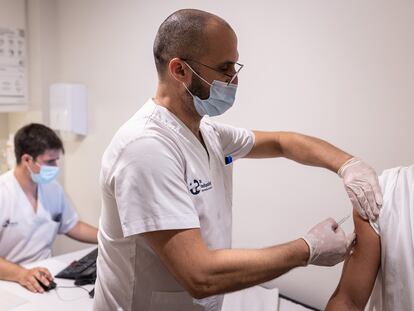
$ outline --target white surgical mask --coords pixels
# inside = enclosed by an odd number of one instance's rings
[[[185,88],[190,94],[193,98],[193,102],[196,109],[200,116],[208,115],[211,116],[217,116],[222,114],[230,108],[231,108],[234,103],[237,89],[237,84],[228,84],[224,82],[216,80],[213,80],[211,84],[194,71],[190,65],[186,64],[194,74],[196,74],[201,80],[210,85],[210,96],[206,99],[201,99],[197,96],[193,95],[186,85],[183,83]]]
[[[40,169],[39,173],[33,173],[29,166],[27,166],[31,174],[31,177],[32,181],[38,184],[45,184],[50,182],[54,180],[57,176],[59,172],[59,167],[55,166],[40,165],[36,163],[35,164],[40,167]]]

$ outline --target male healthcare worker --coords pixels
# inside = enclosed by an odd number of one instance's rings
[[[159,311],[220,310],[224,293],[252,286],[275,278],[295,267],[310,264],[332,266],[342,260],[353,238],[347,237],[334,220],[328,219],[315,226],[304,237],[281,245],[260,249],[231,249],[232,215],[232,164],[239,158],[263,158],[283,156],[304,164],[324,167],[335,172],[340,170],[352,200],[364,216],[375,216],[382,199],[377,176],[373,169],[360,160],[319,139],[293,133],[251,131],[217,123],[203,116],[215,116],[223,113],[233,105],[238,82],[237,75],[241,67],[238,63],[237,38],[231,27],[217,16],[199,10],[180,10],[168,17],[159,28],[154,45],[154,55],[159,78],[157,93],[129,120],[118,131],[103,155],[100,181],[102,190],[103,202],[98,237],[99,243],[98,268],[94,310],[144,310]]]
[[[50,257],[52,244],[57,233],[66,235],[81,242],[97,243],[97,229],[79,220],[77,214],[70,206],[62,188],[55,179],[59,171],[57,164],[61,154],[64,150],[61,140],[50,128],[40,124],[30,124],[23,127],[16,133],[14,142],[17,166],[12,170],[0,176],[0,279],[18,282],[32,292],[42,293],[43,289],[38,282],[48,285],[53,278],[46,268],[38,267],[27,269],[20,265]]]

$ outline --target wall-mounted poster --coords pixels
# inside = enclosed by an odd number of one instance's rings
[[[27,104],[27,84],[26,51],[26,42],[24,29],[0,27],[0,104]]]

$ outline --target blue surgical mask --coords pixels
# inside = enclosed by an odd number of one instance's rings
[[[33,173],[29,166],[28,167],[29,170],[31,174],[31,178],[35,183],[40,184],[45,184],[50,182],[54,180],[57,176],[59,172],[59,167],[55,166],[40,165],[36,163],[35,164],[40,167],[40,169],[39,173]]]
[[[210,93],[209,98],[205,99],[201,99],[197,96],[193,95],[183,82],[184,86],[193,98],[193,102],[196,109],[200,116],[208,115],[211,116],[217,116],[222,114],[230,108],[231,108],[234,103],[237,89],[237,84],[228,84],[224,82],[216,80],[213,80],[211,84],[204,79],[198,74],[186,63],[192,72],[197,75],[201,80],[210,85]]]

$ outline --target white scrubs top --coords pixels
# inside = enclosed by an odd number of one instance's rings
[[[145,232],[174,229],[200,228],[203,239],[210,249],[231,248],[232,216],[232,163],[229,158],[226,165],[225,156],[231,156],[233,161],[248,154],[254,143],[254,135],[251,131],[218,124],[206,118],[201,121],[200,128],[208,153],[193,133],[174,115],[165,108],[156,104],[151,99],[118,130],[103,156],[100,181],[103,198],[98,238],[99,244],[94,310],[118,310],[183,311],[204,310],[215,311],[221,309],[223,295],[215,296],[200,300],[194,300],[172,276],[140,234]]]
[[[376,232],[381,236],[381,267],[378,273],[375,285],[368,305],[367,310],[385,311],[404,310],[414,310],[414,165],[407,167],[400,167],[384,171],[380,178],[380,183],[382,188],[384,199],[383,207],[377,221],[371,224]]]
[[[51,247],[57,233],[64,234],[72,229],[78,221],[78,217],[76,213],[69,205],[65,197],[63,189],[56,181],[46,184],[38,185],[38,194],[37,211],[35,212],[27,197],[14,175],[14,171],[12,170],[0,176],[0,256],[11,262],[22,264],[41,260],[51,256]]]

